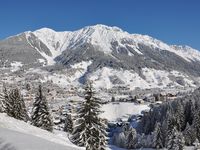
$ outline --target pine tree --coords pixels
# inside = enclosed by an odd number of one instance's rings
[[[74,129],[72,133],[72,139],[71,137],[72,142],[79,146],[86,146],[86,150],[104,150],[105,148],[106,139],[105,136],[105,125],[99,117],[100,112],[101,114],[100,107],[101,104],[100,99],[99,99],[94,96],[94,91],[93,91],[91,83],[89,84],[87,84],[85,88],[85,100],[82,102],[81,102],[79,110],[78,110],[76,119]]]
[[[162,143],[165,148],[166,146],[167,141],[166,143],[167,140],[168,131],[167,128],[168,130],[168,126],[167,122],[168,122],[166,118],[162,123],[161,129],[163,140],[162,138]]]
[[[167,142],[167,149],[172,150],[183,150],[184,146],[184,140],[183,136],[180,132],[179,133],[175,127],[174,127],[172,131],[172,135],[170,135],[170,137]]]
[[[163,137],[161,129],[161,124],[158,122],[157,121],[155,128],[155,129],[153,133],[153,147],[157,149],[165,147],[163,145]]]
[[[135,129],[131,127],[129,127],[129,128],[126,135],[126,148],[131,149],[136,148],[137,140],[137,133]]]
[[[64,131],[67,132],[72,133],[73,129],[73,121],[71,115],[72,114],[67,114],[66,117],[65,122]]]
[[[13,107],[14,105],[13,100],[12,102],[9,96],[9,91],[7,89],[5,85],[3,85],[3,92],[0,96],[2,107],[2,111],[8,115],[8,116],[13,117],[14,117],[13,111]]]
[[[18,89],[18,88],[11,90],[9,97],[10,100],[13,104],[12,113],[13,111],[13,117],[20,120],[27,121],[28,119],[27,111],[26,108],[23,97],[21,95],[19,90]]]
[[[194,128],[196,135],[197,139],[200,140],[200,110],[199,109],[195,109],[193,122],[192,125],[193,129]]]
[[[51,115],[49,111],[48,104],[46,99],[47,98],[43,95],[42,90],[41,84],[38,89],[38,92],[35,98],[35,100],[33,104],[33,107],[31,119],[32,125],[34,125],[35,126],[51,132],[53,131],[53,124]]]
[[[184,138],[185,140],[185,144],[189,146],[190,146],[195,142],[196,136],[196,135],[193,128],[188,124],[190,123],[187,123],[186,127],[183,133]]]
[[[200,148],[200,144],[198,139],[197,138],[193,144],[194,146],[194,150],[199,150]]]
[[[183,105],[180,100],[176,102],[176,110],[175,114],[176,122],[176,126],[179,132],[180,131],[184,130],[184,129],[186,125],[185,124],[185,118]]]
[[[185,115],[185,122],[188,122],[190,126],[192,123],[193,119],[193,115],[192,111],[193,107],[193,104],[191,100],[190,99],[187,103],[186,101],[185,109],[185,113],[184,111]]]
[[[106,124],[107,124],[106,120],[100,118],[100,125],[101,127],[99,129],[99,140],[100,138],[99,146],[99,150],[105,150],[106,148],[107,141],[106,143],[107,140],[106,137],[107,132],[106,134]]]
[[[19,88],[13,89],[9,92],[7,90],[5,86],[4,85],[3,94],[1,96],[2,108],[3,106],[3,112],[7,113],[8,116],[13,117],[16,119],[22,120],[27,122],[28,118],[26,107],[22,96],[21,95],[19,90],[17,89]]]
[[[173,132],[174,128],[176,128],[176,120],[171,111],[168,111],[167,113],[166,120],[167,126],[165,127],[167,127],[166,131],[168,132],[166,133],[165,134],[166,137],[165,138],[165,147],[167,147],[168,142],[171,138],[173,134],[174,130]]]

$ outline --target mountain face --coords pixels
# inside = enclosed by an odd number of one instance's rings
[[[110,27],[103,25],[96,25],[94,26],[89,26],[73,32],[57,32],[47,28],[43,28],[34,32],[28,31],[15,36],[10,37],[4,40],[0,41],[0,67],[5,68],[16,66],[25,70],[29,70],[31,68],[42,68],[49,67],[54,71],[62,69],[75,69],[75,73],[72,73],[73,79],[66,79],[67,83],[76,81],[83,84],[88,78],[96,82],[97,87],[112,88],[116,85],[125,85],[131,89],[140,88],[162,88],[175,86],[182,87],[194,87],[198,85],[198,78],[200,75],[200,52],[188,46],[182,46],[170,45],[146,35],[130,34],[117,27]],[[78,69],[82,69],[79,73],[76,72]],[[63,66],[60,68],[57,66]]]

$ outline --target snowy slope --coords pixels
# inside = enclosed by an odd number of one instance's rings
[[[6,142],[10,143],[18,149],[16,150],[77,150],[82,148],[77,147],[71,143],[70,142],[67,137],[68,136],[63,136],[63,134],[57,135],[49,132],[30,125],[26,123],[7,116],[6,114],[1,114],[0,112],[0,138],[5,140]]]
[[[0,128],[0,135],[1,139],[2,139],[6,142],[12,145],[17,150],[74,150],[79,149],[73,147],[60,144],[58,144],[58,143],[43,139],[44,138],[39,138],[39,137],[28,134],[23,133],[4,128]]]

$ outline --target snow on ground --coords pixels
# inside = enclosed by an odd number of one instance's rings
[[[82,61],[79,63],[77,63],[73,65],[71,65],[71,68],[78,69],[80,68],[85,70],[86,71],[88,66],[92,64],[92,61]]]
[[[171,80],[170,81],[169,75],[174,75],[176,77],[182,77],[186,84],[189,86],[195,87],[195,85],[194,85],[192,80],[187,79],[188,77],[188,76],[181,73],[177,71],[174,71],[168,72],[164,70],[157,70],[149,68],[143,68],[142,70],[144,77],[145,75],[146,80],[151,88],[162,88],[166,87],[171,84],[175,85],[176,86],[180,86],[178,87],[182,86],[177,83]]]
[[[41,81],[43,82],[52,81],[52,83],[56,84],[61,87],[63,87],[63,88],[68,86],[70,81],[69,80],[66,75],[62,74],[57,74],[55,73],[51,75],[44,76],[44,80]]]
[[[130,89],[135,89],[137,87],[143,88],[147,88],[149,87],[147,82],[141,78],[138,74],[128,70],[118,70],[106,67],[102,67],[104,68],[98,70],[90,75],[90,80],[91,80],[95,82],[94,87],[97,88],[106,88],[108,89],[113,87],[114,86],[110,80],[110,77],[114,76],[114,75],[118,77],[118,78],[124,82],[127,87],[130,87]]]
[[[24,66],[23,65],[22,62],[14,61],[16,62],[12,62],[11,65],[11,71],[14,72],[20,69],[20,67]]]
[[[144,110],[148,110],[149,109],[148,105],[144,104],[137,105],[137,104],[126,102],[123,102],[119,103],[109,103],[102,106],[101,110],[105,112],[101,114],[100,117],[107,119],[109,121],[117,121],[117,119],[121,118],[122,120],[126,120],[127,122],[127,120],[130,115],[134,115],[139,114]]]
[[[44,67],[46,61],[44,60],[46,59],[38,59],[38,62],[43,64]]]
[[[55,142],[44,139],[39,137],[24,133],[16,131],[10,130],[11,129],[1,128],[0,126],[0,138],[4,140],[4,141],[12,146],[17,150],[76,150],[76,149],[78,150],[78,148],[72,147],[68,145],[59,144]]]
[[[54,134],[49,132],[30,125],[29,124],[22,121],[17,120],[13,118],[9,117],[5,114],[0,113],[0,138],[4,139],[8,142],[19,148],[19,150],[67,150],[71,150],[82,149],[72,144],[64,134],[56,132]]]
[[[41,80],[41,82],[45,82],[49,81],[63,88],[66,87],[67,87],[73,84],[74,85],[79,85],[78,82],[79,78],[81,78],[87,71],[87,67],[93,62],[91,61],[82,61],[82,62],[72,65],[71,64],[71,69],[67,70],[62,70],[66,72],[64,73],[57,73],[49,74],[49,73],[45,71],[39,72],[39,69],[38,71],[32,70],[27,71],[30,72],[34,72],[41,73],[39,74],[43,75],[43,78],[45,78]]]
[[[195,60],[199,61],[200,59],[200,55],[199,51],[188,46],[181,46],[173,45],[171,46],[170,47],[172,52],[173,52],[182,57],[189,62],[193,61],[197,61]]]
[[[121,70],[123,69],[118,70],[106,67],[102,67],[104,68],[98,70],[91,74],[90,73],[89,79],[93,81],[95,83],[94,86],[96,88],[107,88],[107,89],[111,88],[115,86],[111,81],[110,78],[114,76],[115,76],[123,82],[126,87],[130,88],[130,90],[134,90],[137,86],[138,87],[142,89],[151,88],[162,88],[172,85],[180,87],[181,85],[173,81],[169,78],[169,75],[173,75],[176,77],[183,77],[183,79],[188,86],[190,86],[194,87],[196,85],[194,85],[192,80],[189,80],[188,76],[181,73],[177,71],[171,71],[170,73],[164,70],[157,70],[149,68],[144,68],[143,67],[142,72],[145,77],[145,79],[141,78],[138,74],[132,71],[126,70]]]
[[[74,71],[75,70],[74,74],[71,74],[69,77],[69,79],[72,83],[74,81],[78,81],[80,77],[81,78],[86,72],[87,74],[88,65],[89,67],[92,63],[92,61],[81,61],[81,62],[71,65],[71,67]]]
[[[157,88],[178,87],[183,87],[183,86],[172,80],[171,80],[169,76],[180,77],[182,78],[185,84],[185,86],[191,87],[195,87],[194,82],[195,81],[190,80],[189,76],[182,73],[174,70],[175,71],[168,72],[164,70],[157,70],[150,68],[143,68],[142,70],[142,74],[143,74],[145,78],[141,78],[138,74],[133,71],[129,70],[125,70],[121,69],[119,70],[107,67],[102,67],[104,68],[99,69],[96,71],[88,74],[88,78],[92,81],[94,82],[94,87],[97,89],[104,88],[109,89],[114,88],[120,85],[129,88],[130,90],[134,90],[136,88],[144,89],[153,88]],[[71,65],[71,68],[66,70],[62,70],[65,72],[59,73],[53,73],[53,74],[43,70],[34,69],[30,69],[27,73],[32,72],[41,74],[43,77],[42,82],[52,81],[55,85],[56,84],[61,87],[68,87],[71,83],[75,86],[80,86],[79,80],[83,77],[83,75],[87,73],[87,69],[89,65],[91,65],[92,61],[82,61],[82,62]],[[113,77],[114,79],[118,78],[119,82],[120,83],[115,83],[111,82]]]

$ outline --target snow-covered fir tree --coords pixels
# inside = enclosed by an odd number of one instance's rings
[[[14,88],[16,89],[11,90],[9,97],[11,102],[14,104],[13,107],[13,115],[14,115],[13,117],[20,120],[27,121],[28,119],[27,111],[26,108],[24,100],[18,88]]]
[[[66,132],[72,133],[73,129],[73,121],[71,115],[72,114],[67,114],[66,117],[65,121],[64,130]]]
[[[198,139],[196,139],[193,144],[194,146],[194,150],[199,150],[200,148],[200,143]]]
[[[189,146],[193,144],[194,143],[196,139],[196,135],[195,131],[193,127],[188,124],[190,123],[187,123],[186,127],[183,133],[184,138],[185,142],[185,144]]]
[[[2,111],[6,113],[7,113],[8,116],[13,117],[16,119],[23,120],[23,121],[27,121],[28,119],[27,111],[26,108],[23,98],[20,93],[19,89],[17,88],[13,89],[9,92],[5,86],[3,88],[3,95],[2,93],[0,97],[1,99],[2,107]]]
[[[8,115],[9,116],[13,117],[14,116],[13,112],[13,108],[14,104],[12,100],[11,102],[9,95],[9,92],[6,87],[4,83],[3,88],[3,92],[0,96],[2,108],[2,111]]]
[[[147,134],[149,135],[141,134],[143,135],[138,135],[137,139],[138,138],[137,142],[138,140],[137,145],[137,147],[140,148],[148,148],[153,147],[152,142],[153,144],[153,135],[151,134]]]
[[[100,118],[100,121],[101,125],[99,126],[101,126],[99,134],[100,141],[99,144],[99,150],[105,150],[106,149],[107,139],[106,134],[107,136],[106,130],[107,122],[108,121]]]
[[[185,111],[184,109],[185,113],[184,111],[185,117],[185,123],[187,123],[188,122],[190,126],[192,124],[193,118],[193,110],[192,110],[194,106],[193,105],[192,101],[190,99],[187,103],[186,101],[185,107]]]
[[[163,145],[163,136],[161,128],[161,124],[158,122],[157,121],[154,132],[153,133],[153,147],[157,149],[165,147]]]
[[[34,101],[33,106],[31,120],[32,125],[34,125],[35,126],[51,132],[53,131],[53,124],[51,115],[49,109],[48,104],[46,98],[43,94],[42,88],[40,84],[38,90],[38,91]]]
[[[100,108],[101,104],[101,100],[95,97],[94,94],[95,94],[91,83],[90,83],[86,85],[85,90],[85,99],[81,102],[80,107],[78,110],[76,118],[77,118],[74,124],[74,129],[72,133],[72,137],[71,138],[72,142],[79,146],[85,146],[87,150],[103,150],[105,149],[106,141],[106,136],[105,125],[101,118],[99,118],[99,114],[101,113]]]
[[[126,148],[131,149],[136,148],[137,140],[137,134],[136,130],[132,127],[129,127],[129,128],[126,135]]]
[[[172,131],[172,135],[171,133],[170,138],[168,138],[167,145],[167,149],[172,150],[183,150],[184,146],[184,142],[185,144],[184,139],[182,133],[177,131],[178,130],[174,127]]]
[[[126,139],[125,132],[117,132],[119,133],[114,133],[113,137],[112,138],[112,144],[116,145],[117,146],[122,148],[126,148]]]
[[[176,126],[178,131],[182,131],[185,127],[185,120],[184,109],[183,105],[179,99],[176,103],[176,110],[175,114],[176,122]]]
[[[194,128],[197,139],[200,140],[200,112],[199,108],[196,108],[194,113],[194,117],[192,127]]]

